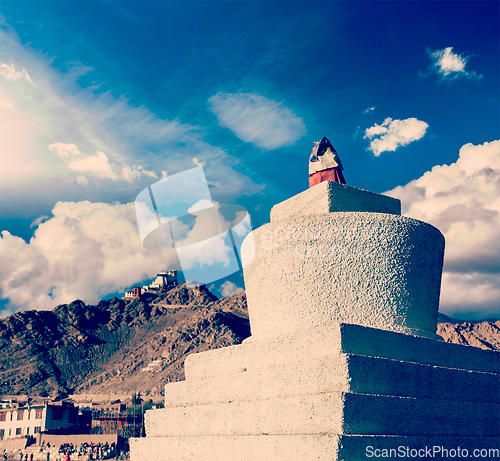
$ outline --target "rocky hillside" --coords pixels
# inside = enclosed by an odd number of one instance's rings
[[[484,349],[495,350],[500,351],[500,320],[494,321],[485,321],[476,323],[466,322],[458,324],[450,323],[439,323],[437,333],[447,342],[462,344],[477,347]]]
[[[162,393],[165,383],[184,379],[183,363],[188,354],[241,343],[250,333],[245,292],[219,300],[204,287],[188,290],[184,284],[170,290],[148,299],[128,301],[117,299],[102,301],[96,306],[85,305],[82,301],[56,307],[53,311],[29,311],[15,314],[0,321],[0,394],[28,394],[32,396],[62,397],[68,394],[131,394],[135,392],[153,396]],[[441,315],[437,333],[441,335],[445,341],[500,351],[500,321],[460,323]]]
[[[188,290],[183,284],[150,300],[125,301],[118,299],[102,301],[96,306],[89,306],[80,301],[58,306],[52,311],[29,311],[18,313],[0,321],[0,394],[25,394],[57,397],[72,393],[129,393],[141,391],[145,395],[160,394],[165,383],[183,379],[183,364],[186,354],[240,343],[250,333],[244,293],[220,301],[204,287]]]

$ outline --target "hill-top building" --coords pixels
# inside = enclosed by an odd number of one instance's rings
[[[125,292],[124,299],[138,298],[142,295],[148,293],[155,293],[161,290],[174,287],[178,284],[177,276],[177,272],[178,271],[174,270],[167,271],[158,273],[156,278],[150,285],[146,285],[141,287],[136,286],[130,289]]]
[[[172,271],[161,272],[157,274],[157,278],[149,285],[148,290],[157,290],[165,288],[170,285],[173,286],[177,285],[177,270],[170,270]]]

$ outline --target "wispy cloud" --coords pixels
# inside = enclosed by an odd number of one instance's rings
[[[453,47],[448,47],[443,49],[434,51],[428,48],[426,51],[429,57],[432,62],[428,69],[428,74],[419,74],[425,77],[433,73],[437,74],[441,80],[454,80],[458,78],[475,79],[480,79],[484,76],[478,74],[474,71],[467,71],[465,68],[469,57],[465,53],[461,54],[457,54],[453,52]]]
[[[79,77],[85,75],[89,72],[94,70],[92,67],[86,66],[81,63],[77,61],[73,61],[75,62],[70,62],[66,63],[66,66],[70,72]]]
[[[401,146],[405,146],[414,141],[421,139],[425,134],[428,127],[428,124],[415,118],[410,118],[402,120],[388,118],[380,125],[377,124],[365,130],[364,138],[367,138],[371,140],[369,148],[375,156],[379,156],[383,152],[390,151],[394,151]]]
[[[237,137],[246,142],[251,143],[265,150],[269,150],[292,145],[306,133],[306,128],[301,118],[297,116],[289,109],[282,104],[253,93],[239,93],[235,94],[219,93],[207,100],[218,119],[219,125],[229,128]]]
[[[263,186],[255,183],[236,169],[238,161],[227,154],[225,150],[203,141],[203,128],[183,123],[179,120],[163,120],[144,106],[134,107],[123,97],[116,98],[110,93],[96,94],[90,89],[80,88],[77,77],[92,69],[81,63],[67,63],[75,71],[62,73],[52,67],[51,60],[21,44],[15,33],[7,27],[0,30],[0,50],[7,64],[1,68],[0,103],[0,160],[2,164],[0,171],[0,193],[6,198],[23,186],[25,196],[43,186],[46,193],[42,197],[34,192],[31,196],[29,206],[36,209],[37,203],[46,200],[39,213],[46,212],[47,196],[76,200],[89,199],[88,190],[92,190],[92,199],[129,201],[154,177],[167,170],[172,174],[192,167],[191,159],[195,153],[199,163],[205,163],[205,172],[212,185],[214,195],[224,201],[234,201],[235,197],[252,194],[261,190]],[[58,143],[62,145],[74,145],[78,151],[87,153],[74,158],[63,159],[47,147]],[[132,181],[136,182],[135,189],[124,186]],[[9,204],[0,200],[0,212]],[[18,194],[18,209],[24,207]]]
[[[363,114],[366,114],[371,112],[375,110],[377,106],[372,106],[374,107],[369,107],[363,111]]]
[[[404,186],[400,186],[386,194],[402,199],[404,214],[433,224],[442,231],[446,239],[445,264],[441,300],[441,310],[447,314],[476,312],[477,316],[500,315],[500,199],[500,140],[478,145],[468,144],[462,147],[457,162],[450,165],[436,166],[421,177]]]

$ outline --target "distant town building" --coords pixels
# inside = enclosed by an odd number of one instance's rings
[[[73,431],[77,428],[78,422],[78,408],[69,402],[39,404],[31,405],[23,403],[21,406],[16,402],[8,402],[4,401],[0,403],[0,439],[7,439],[20,438],[28,436],[34,436],[41,432],[49,432]]]
[[[120,402],[115,402],[111,403],[92,403],[92,419],[91,434],[113,434],[117,433],[124,437],[136,436],[140,436],[143,425],[142,412],[137,411],[127,411],[127,405]]]
[[[94,418],[99,417],[117,417],[122,415],[126,415],[127,411],[127,407],[126,404],[119,402],[113,403],[92,403],[90,409],[91,407],[92,413]]]

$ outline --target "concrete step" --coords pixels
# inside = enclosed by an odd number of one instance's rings
[[[291,363],[285,363],[271,367],[245,370],[229,375],[220,375],[204,379],[192,380],[168,384],[165,389],[165,405],[169,408],[216,403],[223,403],[334,392],[346,392],[462,401],[500,403],[500,374],[496,374],[440,367],[388,359],[346,354],[338,354]]]
[[[342,324],[317,327],[280,336],[262,339],[249,338],[240,345],[189,355],[185,363],[186,380],[199,379],[238,373],[245,369],[249,371],[277,366],[292,362],[342,354],[349,354],[390,359],[407,362],[414,362],[426,365],[500,374],[500,356],[498,352],[484,350],[474,347],[448,343],[441,341],[349,324]]]
[[[500,437],[431,437],[403,436],[394,437],[382,436],[320,435],[253,435],[231,436],[181,437],[166,437],[131,439],[131,458],[135,461],[227,461],[334,461],[338,460],[351,461],[365,461],[369,459],[384,459],[388,458],[405,460],[430,459],[441,461],[462,460],[466,457],[487,460],[500,460]]]
[[[312,434],[325,433],[332,434],[407,435],[480,436],[497,436],[500,425],[500,404],[468,402],[336,392],[251,401],[244,401],[170,408],[148,411],[145,417],[146,432],[148,437],[171,436],[228,435],[291,434]]]

